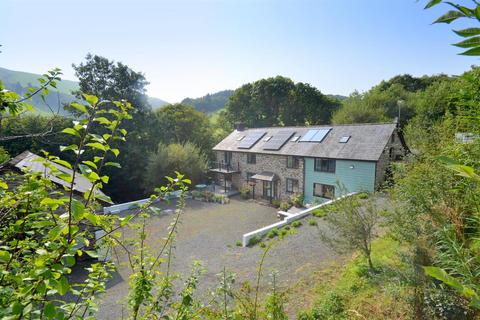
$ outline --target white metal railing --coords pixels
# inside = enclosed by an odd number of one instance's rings
[[[359,192],[352,192],[332,200],[327,201],[318,205],[308,208],[297,213],[291,214],[287,212],[281,211],[277,212],[281,216],[283,216],[283,220],[278,222],[247,233],[242,236],[242,243],[243,247],[247,246],[249,241],[256,236],[261,237],[268,233],[271,230],[275,228],[280,228],[285,226],[295,221],[303,218],[311,214],[311,212],[319,208],[333,203],[346,197],[353,196]]]

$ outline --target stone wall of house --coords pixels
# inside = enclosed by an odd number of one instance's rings
[[[252,187],[248,185],[247,178],[248,173],[256,174],[265,171],[272,172],[276,174],[278,178],[277,183],[277,198],[281,200],[287,199],[293,194],[286,192],[286,178],[295,179],[298,181],[298,188],[297,193],[303,193],[304,188],[303,183],[304,178],[303,176],[304,160],[299,157],[299,164],[298,168],[287,168],[287,156],[281,155],[256,154],[256,164],[251,164],[247,163],[247,152],[233,152],[231,163],[233,167],[239,166],[240,172],[232,175],[232,183],[235,188],[240,188],[246,184],[252,191]],[[263,193],[263,185],[262,181],[256,181],[255,190],[255,197],[261,197]],[[217,154],[217,161],[222,162],[224,159],[224,152],[219,151]]]
[[[406,151],[404,148],[398,135],[398,131],[396,129],[393,134],[393,139],[391,138],[388,143],[385,147],[379,160],[376,166],[376,172],[375,187],[379,188],[386,178],[386,174],[389,169],[390,163],[395,160],[401,158],[405,155]]]

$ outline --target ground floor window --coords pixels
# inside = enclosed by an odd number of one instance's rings
[[[299,184],[297,179],[286,178],[286,192],[289,193],[294,193],[298,192],[298,186]]]
[[[335,187],[332,185],[323,184],[319,183],[314,183],[313,190],[313,196],[318,197],[320,197],[328,199],[333,199],[335,195]]]

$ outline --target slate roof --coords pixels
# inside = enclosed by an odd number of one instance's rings
[[[51,181],[61,186],[70,187],[70,183],[58,178],[52,174],[50,168],[46,167],[42,162],[35,160],[40,159],[44,160],[45,159],[29,151],[24,151],[3,165],[3,167],[8,166],[13,167],[21,171],[38,172]],[[75,178],[73,189],[78,192],[82,193],[82,194],[92,189],[92,183],[86,178],[78,174],[77,174]],[[62,172],[72,175],[74,171],[61,165],[47,160],[50,164],[54,166]],[[100,190],[96,189],[97,194],[105,197],[105,194]]]
[[[212,149],[215,151],[229,151],[285,155],[308,157],[319,157],[337,159],[364,160],[365,161],[377,161],[380,157],[392,134],[396,128],[396,123],[380,123],[378,124],[358,124],[319,126],[305,127],[281,127],[259,128],[246,129],[242,131],[235,130]],[[298,136],[302,137],[311,129],[332,128],[322,142],[300,142],[301,138],[293,143],[290,138],[279,150],[266,150],[262,148],[267,142],[263,140],[270,136],[274,136],[281,131],[290,130],[295,132],[294,137]],[[238,140],[241,136],[245,136],[251,133],[260,133],[265,132],[267,133],[255,144],[249,149],[239,149],[238,146],[242,140]],[[350,136],[347,143],[340,143],[340,138]],[[400,138],[403,144],[403,137]]]

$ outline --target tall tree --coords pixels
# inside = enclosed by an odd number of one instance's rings
[[[226,106],[225,120],[232,124],[238,121],[245,122],[247,126],[252,127],[282,126],[289,125],[320,124],[329,123],[332,112],[338,107],[339,103],[325,96],[317,89],[308,84],[300,83],[295,84],[291,79],[279,76],[272,78],[262,79],[255,82],[246,84],[234,91]]]
[[[187,142],[191,142],[196,145],[206,154],[211,153],[211,149],[213,146],[213,132],[208,117],[202,112],[196,111],[193,107],[181,104],[173,104],[157,109],[155,112],[157,136],[159,141],[165,144],[176,143],[182,144]]]
[[[158,141],[150,130],[153,126],[152,110],[148,103],[145,88],[148,83],[142,73],[134,71],[124,64],[119,62],[115,62],[97,55],[87,54],[85,61],[78,65],[72,64],[79,81],[80,91],[95,95],[106,100],[125,100],[131,103],[133,107],[132,115],[133,119],[124,127],[128,132],[128,136],[124,151],[120,155],[118,161],[128,174],[120,174],[114,170],[109,171],[110,182],[105,189],[115,201],[121,201],[134,200],[144,195],[141,186],[145,168],[147,164],[147,154],[154,150]]]

